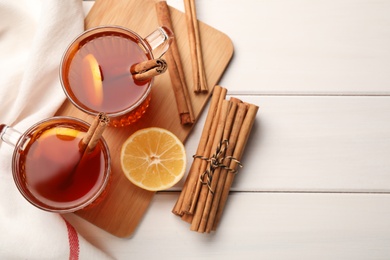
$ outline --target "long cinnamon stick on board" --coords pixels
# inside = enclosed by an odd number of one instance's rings
[[[208,88],[205,73],[203,58],[202,50],[201,46],[200,35],[196,11],[195,0],[184,0],[186,21],[187,25],[188,36],[190,45],[190,49],[192,65],[193,78],[194,84],[193,88],[195,93],[204,92],[208,92]]]
[[[180,56],[175,38],[173,38],[169,48],[165,55],[169,67],[168,69],[172,85],[176,100],[179,115],[181,124],[190,124],[194,123],[195,119],[187,86],[185,81],[185,77],[182,65]],[[161,26],[165,26],[174,32],[171,19],[169,8],[166,1],[159,1],[155,3],[157,17],[159,22]]]

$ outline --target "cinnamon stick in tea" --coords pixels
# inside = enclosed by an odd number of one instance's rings
[[[104,113],[99,113],[95,118],[91,125],[86,134],[81,141],[81,145],[80,150],[82,152],[88,151],[92,151],[96,146],[104,131],[109,122],[109,120],[108,116]]]
[[[195,0],[184,0],[185,11],[187,27],[188,35],[190,46],[190,50],[192,65],[193,78],[194,84],[193,88],[195,93],[204,92],[208,92],[208,88],[205,73],[201,44],[200,37],[199,27],[196,12]]]
[[[91,151],[94,149],[101,138],[106,127],[107,127],[108,123],[109,122],[104,119],[101,119],[99,122],[97,127],[87,147],[87,151]]]
[[[133,76],[135,80],[142,81],[146,81],[151,79],[155,76],[159,75],[163,73],[167,70],[167,64],[165,60],[160,58],[159,59],[147,60],[134,65],[131,67],[130,71]]]
[[[181,124],[193,124],[195,120],[194,114],[189,94],[181,61],[180,54],[177,47],[176,38],[173,38],[169,48],[165,55],[169,66],[169,72],[173,90],[174,92]],[[172,24],[169,8],[166,1],[157,1],[155,4],[157,16],[160,25],[168,27],[172,31],[174,31]]]

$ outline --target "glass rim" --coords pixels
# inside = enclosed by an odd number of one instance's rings
[[[106,189],[108,185],[111,174],[111,157],[109,148],[103,136],[99,141],[102,145],[105,162],[104,177],[101,185],[95,193],[91,197],[86,199],[81,202],[74,205],[61,207],[62,206],[56,206],[58,207],[48,205],[37,198],[30,192],[27,186],[20,183],[21,181],[18,176],[19,174],[16,169],[17,159],[18,150],[24,137],[29,134],[43,123],[47,123],[51,121],[55,122],[59,120],[66,120],[74,122],[80,124],[88,129],[90,126],[90,124],[83,120],[76,118],[68,116],[55,116],[40,121],[31,126],[23,133],[18,141],[13,153],[12,162],[12,173],[14,181],[21,195],[30,203],[34,206],[38,208],[49,212],[58,213],[70,213],[82,209],[86,207],[95,201],[99,196],[103,194]]]
[[[64,65],[67,58],[69,58],[70,52],[75,43],[96,33],[103,31],[121,31],[127,34],[129,33],[136,37],[141,43],[144,48],[148,53],[150,55],[150,59],[154,59],[153,53],[149,45],[144,38],[137,33],[130,29],[123,26],[115,25],[101,25],[94,27],[90,28],[84,31],[74,38],[67,47],[61,58],[59,72],[60,76],[60,80],[62,88],[68,100],[76,107],[83,112],[94,116],[98,115],[100,112],[104,112],[110,117],[114,118],[123,116],[131,112],[144,102],[149,95],[151,91],[154,80],[153,77],[148,83],[146,90],[142,95],[143,96],[130,106],[122,110],[114,112],[98,111],[92,109],[72,98],[67,89],[65,85],[64,79],[66,76],[64,73]]]

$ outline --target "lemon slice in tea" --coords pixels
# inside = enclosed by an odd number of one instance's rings
[[[55,127],[43,132],[43,133],[40,138],[41,139],[51,136],[52,136],[56,135],[59,139],[66,140],[72,140],[77,137],[80,133],[80,131],[75,129],[63,127]]]
[[[152,191],[159,191],[167,189],[176,184],[184,175],[186,167],[186,155],[184,145],[174,134],[167,130],[155,127],[139,130],[133,134],[123,143],[121,151],[121,167],[126,177],[134,184],[144,189]]]
[[[33,145],[36,149],[34,154],[38,157],[41,156],[48,158],[54,162],[58,163],[60,165],[65,162],[73,156],[79,156],[78,144],[80,139],[86,134],[83,132],[72,128],[62,127],[54,127],[43,132],[37,141],[37,143],[46,143],[48,142],[54,144],[50,146],[46,145],[45,146],[37,145]],[[68,153],[66,154],[57,146],[59,142],[74,142],[75,153],[72,155]],[[45,149],[41,149],[41,147],[45,147]]]
[[[83,78],[83,83],[85,88],[87,92],[87,96],[94,105],[98,106],[102,104],[103,100],[103,80],[100,68],[98,63],[96,59],[92,54],[88,54],[88,55],[84,57],[83,62],[82,70]]]

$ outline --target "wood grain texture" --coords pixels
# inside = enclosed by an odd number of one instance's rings
[[[93,208],[83,210],[76,213],[87,220],[114,235],[121,237],[127,237],[132,234],[145,213],[154,193],[140,189],[129,182],[122,174],[119,155],[122,143],[136,130],[152,126],[160,127],[170,130],[184,142],[188,136],[192,127],[184,126],[180,124],[179,118],[170,81],[169,74],[165,72],[163,76],[156,77],[152,91],[152,99],[151,104],[146,113],[138,122],[127,127],[117,128],[110,128],[105,131],[104,136],[109,146],[112,158],[112,180],[106,198]],[[116,25],[123,26],[135,31],[144,38],[159,26],[155,12],[154,1],[120,0],[96,1],[85,21],[85,28],[90,28],[103,25]],[[207,66],[206,70],[209,86],[214,86],[221,77],[233,54],[233,46],[229,38],[224,34],[201,22],[200,29],[203,36],[204,55]],[[170,8],[175,35],[182,56],[184,71],[187,76],[186,81],[192,83],[189,47],[187,45],[187,34],[184,14],[173,8]],[[195,117],[198,118],[208,100],[211,93],[196,95],[190,91]],[[91,122],[92,118],[79,111],[67,101],[56,114],[74,116]]]

